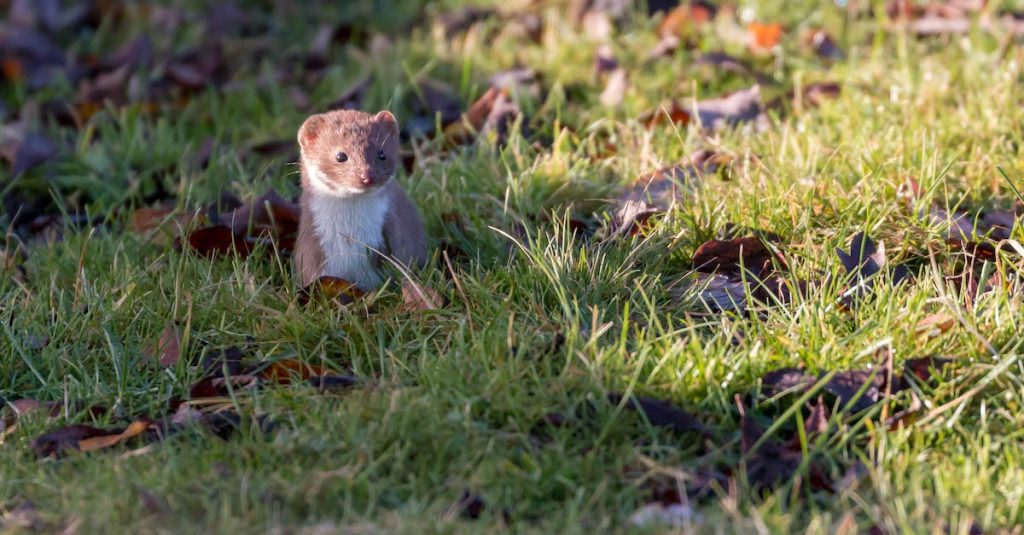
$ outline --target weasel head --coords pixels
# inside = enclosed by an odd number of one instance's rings
[[[373,115],[353,110],[339,110],[311,116],[303,124],[298,133],[302,164],[310,186],[320,193],[335,197],[350,197],[376,193],[393,178],[399,162],[399,127],[395,116],[386,110]]]

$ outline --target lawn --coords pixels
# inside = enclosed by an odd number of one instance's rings
[[[8,0],[0,30],[2,65],[0,320],[0,532],[127,533],[590,533],[594,532],[839,533],[1018,533],[1024,521],[1024,335],[1024,225],[1024,48],[1024,16],[1010,3],[790,2],[552,1],[463,2],[454,0],[63,2]],[[364,295],[298,286],[289,255],[299,185],[295,133],[306,116],[339,106],[393,111],[403,126],[404,169],[397,177],[424,216],[432,258],[422,271],[392,271],[384,289]],[[400,288],[411,282],[438,298],[433,305],[408,300]]]

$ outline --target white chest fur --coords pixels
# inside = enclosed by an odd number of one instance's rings
[[[324,195],[315,195],[309,204],[317,237],[324,255],[322,275],[338,277],[353,283],[361,289],[370,290],[377,288],[383,278],[377,269],[372,250],[382,250],[384,245],[383,227],[389,207],[389,197],[384,190],[369,194],[340,197]]]

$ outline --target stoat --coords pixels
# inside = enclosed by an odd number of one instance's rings
[[[425,232],[417,208],[393,177],[399,164],[399,126],[394,115],[386,110],[373,115],[354,110],[340,110],[310,116],[297,132],[300,151],[302,212],[294,257],[301,284],[305,287],[324,275],[343,279],[366,291],[378,288],[383,281],[381,253],[407,266],[424,265],[427,256]]]

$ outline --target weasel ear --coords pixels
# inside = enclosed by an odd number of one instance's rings
[[[396,118],[390,111],[384,110],[377,113],[375,117],[376,121],[386,126],[390,130],[393,135],[397,135],[399,132],[399,126]]]
[[[322,114],[319,114],[308,117],[300,128],[297,137],[301,148],[304,149],[317,140],[326,121]]]

